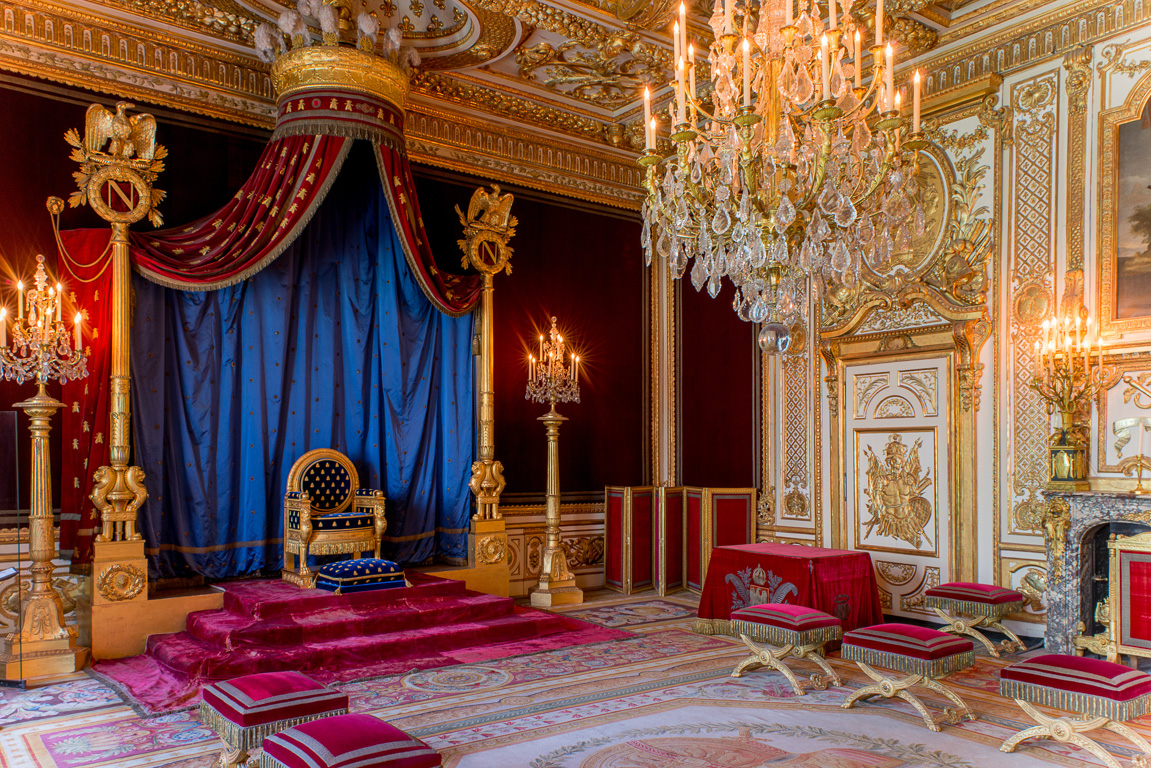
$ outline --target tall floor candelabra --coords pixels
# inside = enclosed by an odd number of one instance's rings
[[[84,667],[88,650],[76,646],[76,629],[65,625],[61,597],[52,584],[53,560],[56,553],[53,524],[49,438],[52,416],[64,404],[46,393],[46,383],[54,379],[63,382],[87,377],[86,357],[82,346],[81,314],[77,311],[71,332],[64,321],[62,286],[49,280],[42,255],[38,255],[33,286],[25,292],[22,282],[17,284],[18,314],[11,327],[10,340],[6,308],[0,308],[0,377],[20,383],[34,378],[39,388],[35,396],[14,405],[28,414],[32,436],[32,478],[29,531],[32,584],[21,606],[22,619],[19,629],[0,639],[0,668],[6,678],[37,677],[69,673]]]
[[[556,402],[579,402],[578,370],[580,358],[573,353],[565,364],[566,346],[556,326],[557,319],[553,316],[547,341],[542,334],[539,340],[539,359],[529,355],[529,377],[525,399],[540,403],[550,403],[550,411],[538,418],[546,427],[548,458],[546,507],[545,515],[546,539],[538,587],[531,595],[532,606],[544,607],[583,603],[583,592],[576,586],[574,577],[570,571],[562,544],[558,459],[559,426],[568,419],[556,411]]]

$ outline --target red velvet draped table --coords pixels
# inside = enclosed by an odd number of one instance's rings
[[[869,553],[810,547],[792,544],[762,543],[719,547],[713,549],[699,605],[696,631],[711,634],[729,634],[730,612],[752,605],[766,603],[786,603],[813,608],[835,616],[842,621],[844,632],[884,622],[872,563]]]

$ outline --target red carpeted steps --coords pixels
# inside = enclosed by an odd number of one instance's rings
[[[93,667],[149,713],[161,712],[195,703],[202,685],[246,674],[290,669],[301,671],[325,683],[392,674],[621,638],[630,635],[555,614],[515,606],[511,599],[468,591],[462,582],[412,572],[409,587],[337,596],[322,590],[303,590],[279,581],[247,581],[224,584],[225,596],[223,609],[189,614],[184,632],[149,637],[145,655],[127,659],[99,662]]]

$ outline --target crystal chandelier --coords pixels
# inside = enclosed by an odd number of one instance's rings
[[[901,94],[893,89],[894,47],[883,44],[883,1],[876,6],[874,45],[865,49],[865,32],[852,15],[853,0],[828,0],[827,25],[815,0],[799,0],[799,14],[794,16],[793,0],[717,0],[710,22],[715,38],[706,57],[711,70],[710,105],[697,97],[694,45],[688,45],[685,6],[681,3],[674,33],[676,70],[675,100],[669,107],[676,153],[666,160],[656,149],[658,123],[651,113],[650,92],[645,89],[646,150],[639,162],[647,167],[642,237],[648,265],[658,253],[677,279],[690,267],[692,284],[716,297],[725,275],[736,288],[734,308],[741,319],[767,324],[759,339],[767,352],[786,350],[785,328],[804,315],[809,277],[820,290],[856,284],[863,261],[880,267],[925,230],[925,217],[917,192],[917,151],[927,146],[920,129],[920,78],[915,74],[912,131],[901,114]]]

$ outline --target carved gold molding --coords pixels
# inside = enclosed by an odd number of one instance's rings
[[[1066,71],[1065,84],[1069,110],[1067,155],[1069,165],[1068,169],[1066,263],[1066,270],[1082,270],[1084,265],[1085,168],[1087,151],[1086,142],[1089,91],[1092,79],[1092,67],[1093,50],[1090,45],[1081,49],[1070,51],[1064,58],[1063,66]]]
[[[1044,507],[1042,493],[1049,476],[1047,448],[1050,421],[1043,401],[1027,384],[1036,365],[1034,342],[1040,337],[1040,323],[1054,308],[1055,234],[1058,218],[1054,202],[1058,163],[1057,154],[1059,87],[1058,70],[1051,70],[1013,85],[1011,95],[1015,116],[1012,158],[1015,206],[1013,221],[1013,258],[1008,271],[1011,289],[1008,311],[1011,320],[1010,353],[1013,369],[1009,376],[1012,392],[1013,469],[1010,533],[1035,534],[1042,530]]]

